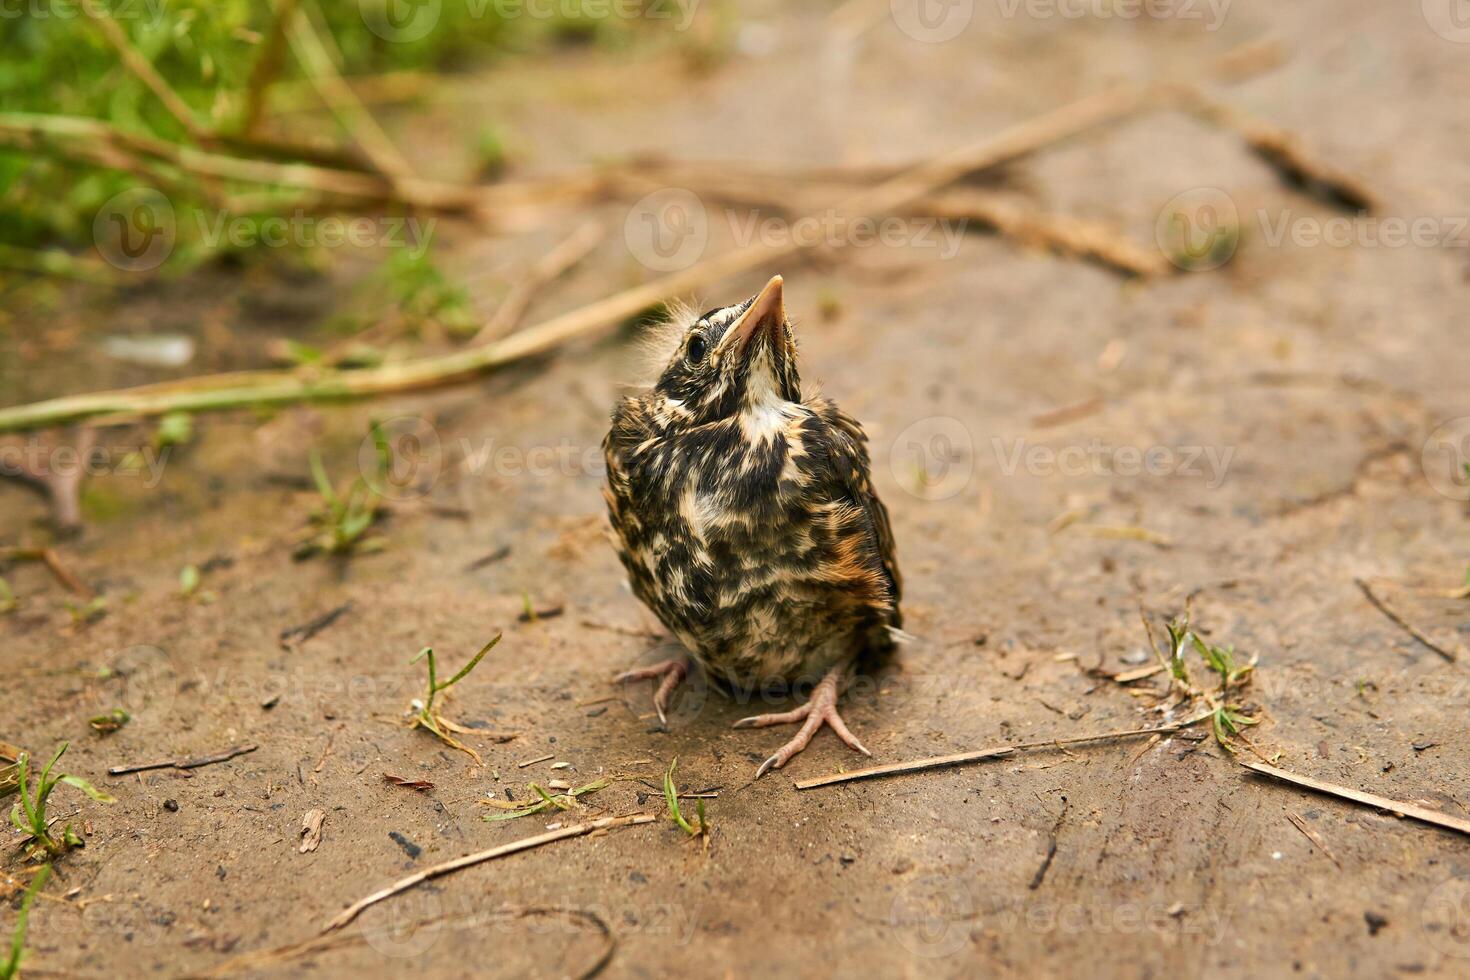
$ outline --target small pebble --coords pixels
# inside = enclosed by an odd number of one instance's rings
[[[177,801],[173,799],[166,799],[163,805],[166,810],[170,812],[178,812],[179,808],[179,805]]]

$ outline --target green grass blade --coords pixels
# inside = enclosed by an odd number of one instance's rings
[[[23,810],[29,825],[15,824],[22,830],[28,832],[37,825],[37,818],[29,797],[28,778],[29,753],[22,752],[17,759],[18,774],[17,779],[20,796],[19,805]],[[12,810],[12,822],[15,823],[15,814]]]
[[[109,794],[98,789],[86,780],[76,775],[67,774],[59,777],[58,781],[78,789],[94,800],[107,804],[115,803],[117,799]]]
[[[677,793],[673,779],[673,773],[678,761],[676,756],[664,776],[664,793],[672,818],[683,830],[691,836],[696,836],[698,832],[681,813]]]
[[[51,874],[51,864],[45,864],[34,876],[23,897],[12,936],[10,952],[5,962],[0,965],[0,980],[11,980],[18,972],[23,954],[29,914],[32,905]]]
[[[320,452],[314,448],[310,452],[309,460],[312,477],[319,494],[329,507],[335,508],[338,504],[337,496],[324,467]]]
[[[489,651],[498,644],[503,634],[497,634],[457,673],[447,682],[440,687],[441,690],[452,686],[472,671]]]

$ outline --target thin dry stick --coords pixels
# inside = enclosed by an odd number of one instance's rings
[[[313,23],[314,4],[306,2],[299,11],[293,11],[287,0],[277,0],[276,10],[283,14],[292,48],[306,73],[321,95],[324,102],[377,168],[395,181],[415,176],[411,167],[396,146],[343,80]]]
[[[122,27],[113,18],[111,12],[95,3],[84,2],[81,7],[91,18],[108,42],[117,52],[126,68],[142,81],[145,85],[193,138],[202,142],[210,140],[213,134],[201,124],[187,104],[133,44]]]
[[[512,289],[484,325],[470,341],[471,346],[494,340],[514,330],[538,292],[577,265],[601,242],[606,230],[599,222],[589,221],[581,226],[569,237],[535,263],[528,272]]]
[[[252,753],[257,750],[258,745],[251,743],[234,746],[219,752],[197,757],[187,757],[140,764],[125,765],[112,767],[107,770],[108,775],[117,776],[165,768],[187,770],[220,763],[231,760],[241,755]]]
[[[1333,205],[1351,211],[1378,211],[1380,206],[1377,197],[1361,179],[1311,155],[1298,137],[1288,131],[1213,100],[1194,90],[1183,89],[1185,103],[1200,118],[1238,134],[1257,155],[1281,175],[1284,180]]]
[[[90,600],[93,596],[93,592],[65,566],[56,551],[50,548],[8,547],[0,549],[0,561],[41,561],[59,583],[80,597]]]
[[[951,221],[973,221],[1020,243],[1090,260],[1122,273],[1143,278],[1171,274],[1177,270],[1158,249],[1147,249],[1135,244],[1108,227],[1068,216],[1048,214],[1018,206],[982,192],[956,191],[926,197],[910,207],[909,211]]]
[[[1458,652],[1447,649],[1410,622],[1373,589],[1366,580],[1359,578],[1354,581],[1370,602],[1390,620],[1408,633],[1417,641],[1451,662],[1458,662]]]
[[[1063,215],[1049,214],[1005,200],[990,192],[971,190],[938,191],[917,200],[902,209],[906,214],[976,225],[1028,247],[1037,247],[1090,261],[1123,274],[1143,278],[1174,273],[1178,270],[1156,249],[1148,249],[1132,243],[1120,233],[1103,225]],[[656,170],[644,177],[638,173],[649,168],[637,165],[610,179],[616,191],[621,184],[643,193],[669,185],[687,187],[702,197],[792,214],[804,212],[791,200],[790,189],[795,182],[801,192],[800,200],[831,202],[853,193],[854,184],[816,181],[801,186],[800,176],[783,178],[779,173],[711,173],[708,168],[687,170],[673,166],[660,177]]]
[[[404,878],[352,904],[327,923],[322,930],[324,934],[345,926],[351,922],[365,909],[430,879],[487,861],[569,838],[580,836],[600,830],[651,823],[657,818],[652,814],[635,814],[630,816],[605,818],[552,831],[458,858],[429,867]]]
[[[795,789],[806,790],[846,782],[965,764],[1013,755],[1018,752],[1152,735],[1173,733],[1205,719],[1207,714],[1172,725],[1026,743],[1009,746],[1000,746],[969,752],[878,766],[796,782]]]
[[[50,152],[91,163],[153,177],[148,161],[163,163],[200,178],[216,178],[299,189],[348,198],[375,201],[396,201],[437,211],[479,213],[488,202],[495,199],[494,188],[481,189],[419,178],[392,180],[375,174],[299,162],[284,163],[212,153],[121,130],[103,121],[89,118],[36,113],[0,112],[0,144],[38,151]]]
[[[1470,820],[1453,817],[1438,811],[1303,776],[1261,763],[1241,761],[1241,765],[1255,772],[1322,793],[1327,794],[1430,824],[1470,835]]]
[[[252,69],[245,95],[245,108],[241,125],[241,134],[248,137],[255,135],[263,117],[270,85],[280,70],[287,42],[286,28],[295,12],[298,0],[280,0],[275,6],[272,24]]]
[[[1289,812],[1285,815],[1289,821],[1297,829],[1325,856],[1330,859],[1340,870],[1342,866],[1340,862],[1318,834],[1307,825],[1303,818],[1294,813]]]

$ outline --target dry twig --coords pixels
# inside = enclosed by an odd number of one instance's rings
[[[1302,817],[1289,811],[1286,816],[1289,821],[1297,829],[1325,856],[1329,859],[1341,870],[1341,864],[1319,835],[1307,825]]]
[[[251,71],[245,95],[245,106],[241,126],[241,133],[248,137],[254,135],[264,114],[269,87],[280,70],[287,42],[286,28],[295,12],[298,0],[279,0],[274,9],[274,15],[271,26]]]
[[[284,21],[286,33],[301,65],[329,108],[378,170],[396,184],[415,176],[408,162],[342,78],[313,22],[315,4],[276,0],[275,7],[278,16]]]
[[[107,769],[108,775],[116,776],[165,768],[172,768],[186,770],[224,762],[257,750],[258,745],[251,743],[233,746],[221,752],[203,756],[174,759],[148,763],[117,766]]]
[[[61,585],[80,597],[89,600],[93,598],[93,592],[63,564],[57,552],[50,548],[14,547],[0,548],[0,561],[41,561]]]
[[[1272,125],[1208,98],[1197,91],[1185,89],[1184,103],[1202,119],[1237,133],[1256,154],[1275,170],[1290,184],[1336,207],[1354,212],[1379,210],[1381,204],[1363,181],[1310,154],[1298,137],[1286,130]]]
[[[404,878],[352,904],[327,923],[322,930],[324,934],[348,925],[365,909],[430,879],[487,861],[534,848],[565,839],[584,835],[597,831],[650,823],[658,819],[652,814],[635,814],[630,816],[605,818],[563,828],[513,842],[431,866]]]
[[[1210,714],[1206,713],[1172,725],[1141,729],[1137,729],[995,747],[969,752],[899,763],[888,764],[801,781],[794,784],[798,790],[806,790],[846,782],[966,764],[1014,755],[1017,752],[1107,741],[1150,735],[1174,733],[1208,718]]]
[[[567,272],[584,259],[602,240],[605,234],[604,226],[595,221],[589,221],[581,226],[569,237],[535,263],[510,291],[491,316],[470,341],[471,346],[496,339],[516,329],[530,304],[541,290]]]
[[[1366,580],[1359,578],[1354,581],[1372,605],[1416,640],[1450,662],[1458,662],[1459,648],[1452,650],[1440,644],[1419,628],[1410,622],[1383,597],[1378,594]]]
[[[1470,836],[1470,820],[1453,817],[1438,811],[1303,776],[1261,763],[1242,761],[1241,765],[1252,771],[1322,793],[1334,796],[1391,813],[1462,833]]]

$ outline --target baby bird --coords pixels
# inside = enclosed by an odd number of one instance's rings
[[[793,335],[785,314],[781,277],[775,276],[752,300],[706,313],[684,329],[682,340],[653,389],[619,400],[604,445],[608,483],[605,493],[617,548],[634,592],[679,640],[708,676],[746,691],[774,683],[794,688],[814,685],[808,702],[791,711],[741,719],[736,728],[804,722],[796,735],[760,765],[756,777],[783,766],[807,745],[824,722],[852,749],[871,755],[845,725],[835,706],[848,668],[862,655],[887,651],[900,634],[900,583],[888,513],[871,486],[865,434],[859,424],[826,398],[802,396]],[[670,696],[689,671],[688,656],[622,674],[617,680],[659,679],[655,701],[661,720]]]

